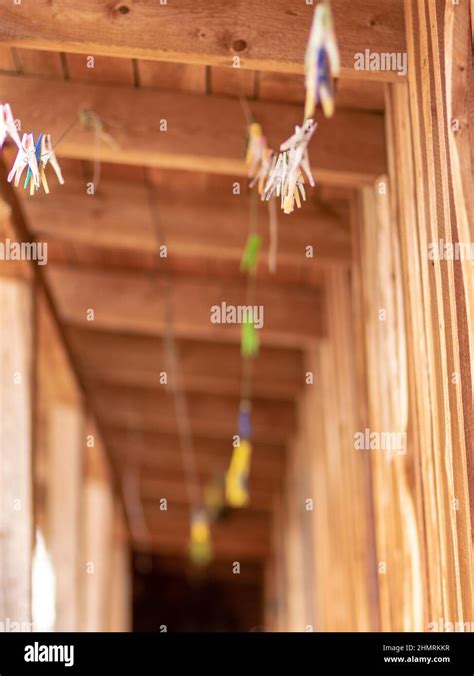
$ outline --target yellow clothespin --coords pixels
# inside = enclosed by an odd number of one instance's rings
[[[201,508],[194,511],[192,515],[191,522],[190,553],[191,560],[197,565],[207,565],[212,558],[212,551],[210,527],[208,517],[206,511]]]
[[[226,475],[226,499],[229,506],[236,507],[242,507],[248,504],[249,500],[248,481],[250,466],[252,447],[250,441],[246,440],[241,440],[239,446],[234,448],[230,465]]]

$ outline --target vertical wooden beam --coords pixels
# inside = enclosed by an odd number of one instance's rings
[[[0,623],[31,623],[30,587],[33,532],[32,495],[32,378],[33,344],[33,301],[31,281],[16,274],[22,271],[15,263],[1,261],[0,266]],[[3,233],[10,217],[10,212],[4,202],[0,201],[0,229]]]
[[[424,573],[423,520],[417,512],[417,470],[420,448],[418,443],[413,443],[413,420],[409,413],[407,356],[405,312],[399,241],[395,215],[392,213],[388,177],[381,177],[376,186],[362,190],[361,199],[358,240],[359,272],[361,279],[362,305],[365,309],[364,326],[365,356],[368,400],[368,429],[374,444],[362,451],[370,457],[372,472],[372,492],[375,515],[375,528],[379,589],[381,630],[386,631],[423,631],[425,616],[425,578]],[[383,442],[383,435],[394,440],[394,444]]]
[[[121,505],[116,498],[114,507],[115,517],[115,523],[112,547],[111,578],[108,621],[108,631],[115,632],[123,632],[132,630],[131,603],[131,581],[130,554],[125,529],[124,517]]]
[[[357,333],[351,306],[352,283],[349,271],[330,272],[327,279],[328,337],[309,347],[306,354],[306,379],[305,392],[299,403],[299,432],[289,450],[284,507],[286,518],[283,531],[284,545],[286,552],[285,629],[304,631],[311,627],[318,631],[365,631],[377,628],[376,599],[374,595],[375,558],[370,505],[368,457],[354,446],[355,434],[364,429],[363,408],[360,403],[365,397],[365,391],[358,381],[358,352],[362,352],[362,344]]]
[[[78,629],[79,615],[79,581],[78,577],[80,512],[80,490],[82,478],[83,420],[82,400],[44,294],[40,293],[37,300],[38,312],[38,374],[37,379],[38,415],[41,428],[41,450],[38,462],[41,471],[37,476],[39,483],[38,487],[44,498],[38,522],[44,530],[45,543],[51,558],[55,579],[56,612],[55,631],[74,631]]]
[[[375,571],[368,479],[368,460],[363,451],[357,450],[354,443],[355,434],[365,428],[360,402],[366,396],[357,379],[357,366],[358,352],[363,348],[359,343],[351,305],[352,281],[348,271],[332,271],[327,280],[328,337],[307,350],[307,375],[312,375],[313,384],[306,384],[306,395],[303,401],[306,442],[310,455],[305,467],[312,479],[312,495],[314,503],[314,542],[316,613],[316,629],[326,631],[366,631],[377,628],[372,583]]]
[[[472,44],[469,3],[429,2],[422,0],[405,0],[405,11],[409,68],[408,92],[402,84],[391,88],[387,107],[389,124],[390,177],[395,194],[401,250],[401,271],[405,294],[409,374],[409,448],[413,449],[414,465],[409,477],[415,491],[421,549],[426,548],[424,578],[425,584],[421,629],[427,630],[442,617],[447,622],[461,622],[472,619],[472,518],[474,513],[473,478],[473,378],[472,369],[474,330],[472,261],[468,258],[454,259],[442,244],[463,245],[470,249],[473,241],[472,178],[472,129],[470,125],[469,83],[472,79]],[[420,618],[404,618],[404,627],[416,630]],[[421,522],[427,531],[422,535]]]
[[[93,423],[89,419],[87,427],[86,473],[82,504],[83,517],[82,542],[80,564],[82,592],[83,596],[82,631],[107,631],[110,596],[113,591],[111,581],[111,568],[113,564],[113,552],[114,504],[109,469],[100,437]]]

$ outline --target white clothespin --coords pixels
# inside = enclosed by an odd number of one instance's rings
[[[0,104],[0,148],[2,148],[7,136],[10,136],[17,146],[20,147],[21,143],[20,138],[15,123],[11,109],[9,104]]]
[[[307,120],[302,127],[296,126],[295,133],[280,146],[280,154],[276,163],[270,172],[265,188],[265,199],[269,199],[274,193],[281,198],[281,206],[285,213],[292,213],[295,202],[299,208],[301,204],[300,195],[304,202],[306,198],[304,187],[304,173],[312,187],[314,182],[310,167],[307,146],[317,126],[313,120]]]
[[[317,125],[311,118],[304,123],[302,127],[296,126],[295,133],[280,146],[280,151],[288,151],[289,157],[288,177],[289,181],[289,194],[292,194],[292,189],[296,188],[297,175],[301,168],[306,175],[311,186],[314,187],[314,181],[310,167],[308,152],[308,144],[313,135]]]
[[[326,2],[320,2],[316,7],[307,48],[305,60],[306,90],[305,119],[313,115],[316,104],[321,100],[325,117],[331,117],[334,110],[334,102],[331,78],[340,76],[340,58],[334,28],[330,4]]]
[[[257,185],[257,191],[263,201],[264,198],[264,187],[270,172],[276,161],[275,155],[274,151],[266,147],[263,151],[259,167],[250,184],[250,189]]]
[[[46,193],[50,193],[45,171],[47,165],[50,164],[52,167],[60,184],[64,185],[64,180],[63,175],[55,154],[53,148],[50,134],[46,134],[41,137],[40,154],[40,176],[43,187]]]
[[[20,179],[26,167],[28,171],[25,181],[25,189],[29,178],[30,182],[30,193],[33,194],[35,189],[39,189],[40,181],[39,171],[33,134],[23,134],[22,140],[19,146],[17,155],[13,166],[8,176],[8,183],[14,179],[14,185],[18,186]]]

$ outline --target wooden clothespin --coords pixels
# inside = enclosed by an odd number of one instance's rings
[[[64,185],[64,179],[58,161],[54,152],[50,134],[46,134],[41,137],[40,142],[39,162],[41,182],[46,193],[49,194],[49,188],[45,171],[47,165],[50,164],[54,171],[60,185]]]
[[[308,152],[308,144],[317,126],[317,125],[311,118],[305,121],[302,127],[296,126],[294,134],[286,141],[281,144],[280,149],[283,153],[286,153],[286,173],[284,179],[282,198],[282,205],[285,213],[291,213],[294,208],[295,200],[299,208],[301,205],[300,196],[305,201],[304,180],[305,174],[311,186],[315,185],[310,166]]]
[[[212,551],[210,527],[206,510],[204,508],[194,509],[191,518],[190,556],[190,559],[197,565],[207,565],[212,558]]]
[[[35,189],[39,189],[40,181],[36,146],[35,146],[33,134],[23,134],[23,135],[14,164],[8,176],[8,182],[14,180],[14,184],[17,188],[23,172],[27,167],[27,174],[25,179],[24,188],[30,183],[30,194],[33,194]]]
[[[334,30],[331,8],[328,0],[318,3],[315,11],[306,53],[305,62],[306,88],[305,119],[312,118],[315,107],[320,101],[326,117],[332,117],[334,110],[334,99],[332,79],[338,76],[340,71],[340,58]]]
[[[21,142],[15,123],[11,109],[9,104],[0,104],[0,147],[1,149],[8,135],[14,142],[18,148],[21,146]]]

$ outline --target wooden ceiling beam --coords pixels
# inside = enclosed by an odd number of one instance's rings
[[[142,501],[150,508],[153,504],[159,510],[160,501],[166,499],[168,503],[175,503],[189,506],[190,502],[188,493],[183,477],[166,475],[159,477],[148,472],[143,472],[140,477],[140,493]],[[267,483],[264,483],[252,473],[249,480],[250,501],[249,506],[257,510],[264,512],[270,512],[273,508],[273,502],[275,495],[275,489]],[[209,477],[201,477],[203,489],[207,485]]]
[[[9,102],[24,131],[38,133],[50,132],[54,139],[60,139],[55,148],[58,155],[64,157],[154,167],[199,171],[236,176],[246,176],[244,153],[246,134],[246,121],[238,99],[106,85],[87,84],[4,75],[0,77],[2,99]],[[337,185],[357,186],[372,184],[377,177],[387,171],[383,114],[340,110],[330,121],[317,115],[319,125],[310,147],[310,156],[316,180]],[[301,106],[252,101],[251,106],[254,117],[262,124],[270,146],[276,148],[293,133],[296,124],[301,124],[303,113]],[[97,141],[94,129],[84,129],[80,123],[70,129],[82,109],[93,110],[104,121],[106,130],[115,142]],[[283,217],[291,226],[291,217]]]
[[[240,535],[234,536],[231,530],[227,535],[220,532],[212,534],[212,550],[214,559],[218,560],[232,558],[233,562],[259,561],[267,558],[270,550],[269,537],[262,539]],[[139,535],[132,538],[131,544],[134,550],[170,556],[177,556],[189,558],[189,524],[180,530],[156,530],[150,538]]]
[[[131,435],[122,427],[104,427],[102,431],[107,447],[119,468],[127,465],[140,468],[147,472],[164,475],[173,474],[182,470],[181,452],[178,435],[162,434],[147,430],[143,430]],[[202,476],[211,477],[218,476],[227,470],[232,449],[228,441],[199,436],[194,436],[193,440],[196,456],[196,462],[198,470]],[[273,484],[279,482],[285,469],[285,445],[273,445],[263,442],[257,442],[252,458],[251,475],[257,481],[264,479]]]
[[[116,387],[101,385],[89,391],[89,399],[100,423],[105,427],[121,427],[133,434],[138,430],[149,430],[175,435],[177,431],[173,399],[169,385],[161,389]],[[232,438],[237,432],[237,420],[239,408],[239,397],[204,394],[188,394],[187,399],[190,423],[193,435],[227,440],[231,449]],[[294,432],[296,423],[294,402],[254,399],[252,411],[252,425],[254,442],[284,444],[289,436]]]
[[[211,528],[212,538],[212,545],[215,558],[234,557],[232,561],[238,561],[244,559],[258,559],[265,558],[269,551],[271,523],[271,517],[268,513],[249,508],[232,510],[226,519],[213,523]],[[134,544],[139,549],[141,545],[147,545],[152,549],[163,554],[189,554],[190,513],[188,505],[176,503],[171,505],[167,511],[162,511],[146,502],[145,507],[145,518],[149,531],[149,539],[145,535],[137,534]]]
[[[48,264],[46,273],[63,321],[83,327],[90,326],[109,331],[126,332],[138,332],[150,335],[163,335],[165,328],[165,278],[158,273],[105,272],[85,267],[77,267]],[[233,280],[190,277],[183,275],[172,275],[174,334],[179,337],[239,343],[241,335],[241,324],[211,322],[211,308],[225,303],[236,306],[245,304],[245,280]],[[316,337],[324,335],[324,324],[322,290],[315,288],[274,284],[257,284],[256,303],[263,308],[264,326],[259,331],[262,345],[300,348]],[[87,315],[91,309],[95,317]]]
[[[130,334],[122,334],[72,326],[66,328],[68,339],[85,382],[91,387],[98,383],[117,385],[155,387],[159,384],[160,373],[167,370],[167,357],[163,340],[153,336]],[[242,361],[239,348],[235,345],[208,341],[180,340],[178,344],[183,386],[186,391],[230,395],[239,393],[241,382]],[[255,396],[284,399],[291,399],[297,396],[304,386],[303,353],[299,350],[262,347],[252,372],[252,391]]]
[[[40,193],[33,199],[22,189],[23,206],[30,223],[31,230],[40,241],[56,240],[89,246],[99,246],[124,253],[128,251],[153,253],[157,251],[157,238],[150,208],[150,194],[144,184],[102,180],[98,192],[93,196],[87,193],[87,181],[72,178],[62,187],[53,187],[54,197]],[[227,185],[217,191],[189,189],[188,182],[178,188],[172,186],[158,187],[155,202],[161,226],[165,233],[169,256],[180,255],[222,259],[226,261],[240,261],[248,233],[249,205],[249,192],[244,185],[240,195],[233,194],[233,180],[229,177]],[[310,267],[316,264],[350,263],[351,257],[351,238],[348,224],[342,222],[335,209],[309,199],[306,205],[291,216],[291,223],[282,222],[279,230],[278,264]],[[263,259],[269,247],[268,222],[268,205],[262,202],[260,216]],[[306,249],[310,245],[314,250],[314,258],[306,257]]]
[[[32,3],[4,5],[0,11],[0,44],[37,49],[209,65],[232,66],[238,56],[240,68],[293,73],[303,73],[304,56],[315,5],[289,0],[239,0],[238,4],[217,0],[192,0],[162,4],[154,0],[127,1],[109,4],[99,0],[54,0],[36,0]],[[406,44],[404,28],[403,3],[399,0],[366,0],[362,3],[333,0],[332,5],[341,58],[342,76],[376,79],[383,81],[400,81],[396,73],[388,71],[354,71],[354,55],[367,49],[371,52],[406,52]]]

